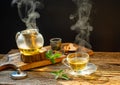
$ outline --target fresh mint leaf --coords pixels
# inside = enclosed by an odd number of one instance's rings
[[[48,50],[46,53],[46,58],[50,59],[50,60],[53,64],[57,63],[55,61],[55,59],[60,57],[62,55],[59,53],[53,53],[53,51],[52,50]]]
[[[50,60],[53,64],[57,63],[55,61],[55,59],[51,58]]]
[[[56,71],[52,72],[51,72],[55,77],[55,79],[58,79],[59,75],[60,74]]]
[[[61,78],[67,80],[69,80],[69,78],[66,74],[62,74]]]
[[[60,77],[57,75],[56,74],[55,79],[58,79]]]
[[[57,71],[60,73],[61,73],[64,71],[62,70]]]
[[[53,53],[52,50],[50,50],[46,52],[46,57],[49,58],[50,58],[50,55],[51,57]]]
[[[61,55],[62,54],[56,53],[54,54],[54,58],[59,58]]]
[[[69,77],[65,74],[64,74],[63,70],[58,70],[60,71],[55,71],[51,72],[55,77],[55,79],[61,78],[67,80],[69,80]]]

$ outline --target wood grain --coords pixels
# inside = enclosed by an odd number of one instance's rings
[[[7,85],[27,85],[25,84],[32,85],[119,85],[120,83],[120,52],[94,52],[94,54],[92,55],[90,55],[90,62],[95,64],[98,68],[96,72],[90,75],[83,77],[73,77],[69,80],[64,80],[60,79],[56,80],[54,79],[55,77],[49,72],[58,70],[62,69],[64,70],[69,69],[61,63],[58,63],[53,65],[49,65],[41,67],[30,69],[32,70],[27,70],[26,72],[28,73],[28,77],[26,79],[20,80],[12,80],[9,76],[9,75],[12,71],[11,70],[3,71],[0,72],[0,84]],[[14,51],[15,53],[15,50]]]
[[[9,65],[5,65],[8,64],[10,65],[11,64],[17,65],[15,66],[19,68],[22,70],[28,70],[32,68],[40,67],[48,65],[51,65],[53,63],[49,60],[47,59],[41,60],[43,61],[39,61],[28,63],[26,63],[21,60],[21,55],[17,49],[13,49],[15,50],[11,50],[8,55],[4,56],[7,57],[8,57],[8,61],[1,64],[0,66],[0,70],[2,70],[4,67],[4,69],[9,67],[7,66]],[[90,55],[93,55],[93,51],[89,49],[85,48],[83,48],[84,52],[86,52]],[[60,63],[62,60],[62,59],[66,57],[66,55],[63,55],[59,58],[55,59],[56,63]],[[42,48],[49,50],[50,48],[51,50],[50,46],[46,46]],[[68,43],[63,43],[63,45],[66,44],[70,44]]]

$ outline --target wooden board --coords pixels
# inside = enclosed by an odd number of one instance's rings
[[[21,59],[21,55],[18,50],[14,50],[16,49],[12,50],[8,53],[10,54],[8,54],[4,57],[7,57],[8,61],[7,59],[7,62],[2,62],[4,63],[0,64],[0,70],[2,70],[9,67],[9,66],[11,67],[13,67],[9,65],[14,65],[21,69],[22,70],[27,70],[32,68],[44,66],[52,64],[52,62],[51,61],[47,59],[40,61],[29,63],[24,63]],[[86,52],[90,55],[94,54],[93,53],[93,51],[89,49],[85,48],[83,48],[84,52]],[[55,59],[56,63],[58,63],[62,61],[62,59],[66,57],[66,55],[63,55],[59,58]],[[43,48],[50,49],[50,46],[46,46]]]

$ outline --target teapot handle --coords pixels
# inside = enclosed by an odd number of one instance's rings
[[[18,32],[17,33],[15,37],[16,41],[18,37],[18,36],[22,33]]]

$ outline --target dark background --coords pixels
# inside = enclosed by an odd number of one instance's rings
[[[93,27],[93,31],[91,32],[90,39],[90,43],[92,46],[92,50],[95,51],[120,51],[120,0],[92,0],[93,2],[93,7],[91,11],[90,19],[90,23]],[[45,44],[43,45],[49,45],[49,39],[53,37],[61,37],[63,40],[63,42],[73,42],[76,34],[76,32],[71,30],[70,28],[75,22],[70,20],[69,18],[70,14],[74,13],[76,9],[76,7],[72,0],[44,0],[44,5],[45,5],[43,9],[39,11],[41,15],[41,17],[37,20],[37,24],[40,30],[40,33],[42,33],[44,37],[45,41]],[[15,40],[15,36],[17,32],[22,30],[26,29],[25,25],[24,24],[20,19],[18,15],[17,9],[16,5],[12,6],[11,5],[11,1],[13,0],[1,0],[0,3],[0,11],[1,9],[0,16],[0,53],[7,53],[10,49],[15,48],[17,48]]]

